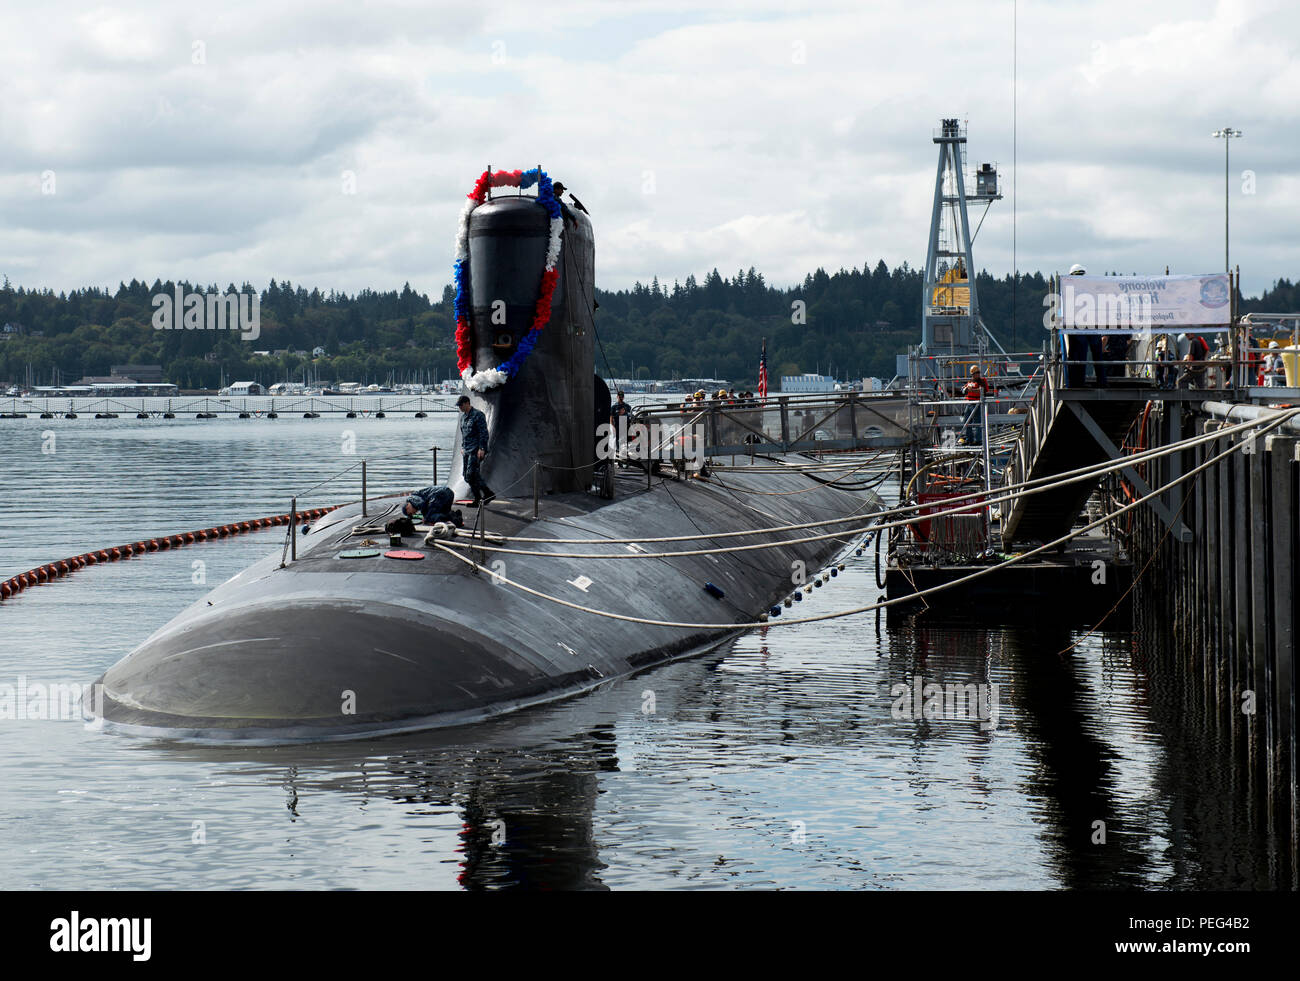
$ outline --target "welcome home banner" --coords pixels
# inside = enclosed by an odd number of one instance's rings
[[[1058,323],[1063,330],[1074,333],[1127,333],[1150,330],[1159,332],[1173,329],[1226,330],[1230,327],[1231,311],[1229,278],[1227,274],[1128,276],[1064,276],[1060,278],[1060,295],[1044,302],[1057,304]]]

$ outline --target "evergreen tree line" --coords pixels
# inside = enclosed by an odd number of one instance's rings
[[[448,285],[436,300],[405,285],[400,291],[323,292],[272,280],[260,294],[261,336],[249,343],[235,331],[153,329],[153,297],[162,293],[220,291],[216,285],[131,280],[112,291],[94,287],[58,293],[14,287],[6,277],[0,291],[0,323],[18,327],[0,340],[0,383],[22,383],[30,367],[37,383],[73,383],[85,375],[106,375],[117,364],[161,364],[165,379],[185,389],[216,388],[220,379],[261,381],[302,380],[305,371],[322,381],[397,382],[455,377],[453,290]],[[793,288],[772,288],[753,267],[725,278],[715,268],[699,282],[693,275],[668,287],[655,280],[614,292],[597,290],[598,372],[622,378],[720,377],[749,388],[756,384],[760,346],[766,338],[770,378],[816,370],[842,378],[894,375],[895,356],[919,341],[922,273],[904,263],[891,271],[883,262],[829,273],[819,268]],[[997,278],[981,271],[976,280],[983,320],[1008,350],[1038,350],[1043,340],[1042,320],[1048,281],[1040,272]],[[1281,278],[1260,297],[1241,299],[1240,310],[1287,311],[1300,310],[1300,286]],[[247,283],[225,291],[254,292]],[[310,356],[317,346],[326,349],[323,358]],[[253,351],[285,352],[261,357]]]

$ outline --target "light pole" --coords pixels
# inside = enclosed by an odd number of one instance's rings
[[[1245,136],[1241,130],[1234,130],[1229,126],[1211,133],[1213,138],[1223,138],[1225,146],[1225,270],[1231,272],[1231,267],[1229,261],[1229,242],[1228,238],[1229,224],[1229,148],[1231,138]]]

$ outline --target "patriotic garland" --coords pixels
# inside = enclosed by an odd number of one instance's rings
[[[542,330],[549,322],[552,301],[558,278],[557,266],[560,253],[563,221],[560,205],[553,193],[551,179],[539,167],[526,171],[484,171],[477,180],[460,217],[456,244],[456,257],[454,267],[456,332],[458,367],[465,383],[472,391],[485,391],[503,384],[518,371],[538,341]],[[548,248],[538,296],[530,329],[519,342],[514,354],[495,368],[474,372],[470,335],[469,288],[469,221],[474,209],[484,202],[489,188],[502,187],[529,188],[535,184],[538,188],[536,200],[545,208],[550,218]]]

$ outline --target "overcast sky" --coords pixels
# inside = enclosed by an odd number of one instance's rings
[[[449,280],[455,217],[482,167],[527,167],[539,162],[586,203],[597,229],[597,280],[606,289],[754,266],[776,285],[790,285],[814,268],[924,262],[936,153],[930,137],[944,115],[969,122],[969,163],[997,162],[1008,196],[993,206],[975,244],[976,265],[1004,275],[1012,264],[1012,2],[553,2],[548,3],[252,2],[65,4],[7,4],[0,44],[0,271],[18,285],[62,288],[172,277],[203,283],[282,280],[324,289],[413,287],[436,295]],[[1061,271],[1077,260],[1092,270],[1216,272],[1223,264],[1224,152],[1211,131],[1232,125],[1246,134],[1232,144],[1232,256],[1251,295],[1281,276],[1300,278],[1299,14],[1292,3],[1020,2],[1018,17],[1017,267]]]

